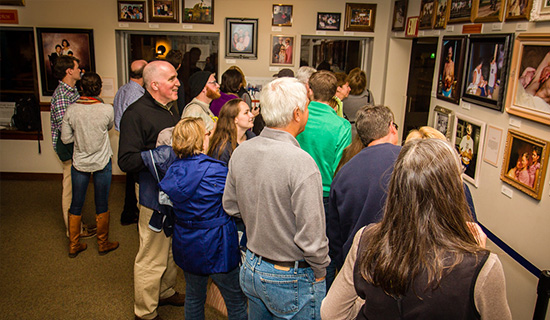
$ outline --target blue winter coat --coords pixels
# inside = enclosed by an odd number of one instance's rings
[[[240,259],[237,230],[233,220],[222,208],[222,198],[228,170],[224,163],[203,154],[199,154],[174,161],[159,186],[170,198],[173,204],[176,220],[172,245],[174,260],[184,271],[204,275],[216,273],[224,273],[232,270],[238,266]]]

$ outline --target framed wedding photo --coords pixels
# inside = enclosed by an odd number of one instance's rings
[[[149,14],[148,19],[149,22],[153,22],[178,23],[178,6],[179,0],[149,0],[148,6],[149,10]]]
[[[459,114],[455,114],[454,121],[454,133],[452,142],[459,154],[464,171],[463,176],[464,180],[468,181],[476,187],[478,187],[479,181],[479,174],[482,160],[481,153],[485,136],[486,124],[482,121]]]
[[[510,46],[512,42],[513,34],[496,34],[494,35],[472,35],[469,40],[468,61],[462,99],[494,110],[502,112],[504,104],[508,72],[510,51]]]
[[[463,82],[463,77],[464,63],[467,44],[467,37],[463,36],[443,36],[442,49],[440,55],[440,61],[437,91],[437,98],[451,102],[455,104],[459,104]]]
[[[258,19],[236,18],[226,18],[226,51],[225,58],[251,59],[257,59],[258,24]]]
[[[271,38],[271,46],[270,44],[271,54],[270,65],[275,66],[294,66],[294,45],[295,37],[286,35],[272,35]]]
[[[316,30],[339,31],[340,29],[341,17],[341,13],[336,13],[318,12],[317,15],[317,25]]]
[[[434,128],[439,131],[444,135],[445,135],[448,141],[452,141],[453,133],[454,118],[454,114],[452,110],[445,108],[441,106],[436,106],[434,110],[434,114],[433,127]]]
[[[214,24],[214,0],[182,0],[182,23],[191,23]]]
[[[346,3],[345,16],[345,22],[344,31],[372,32],[374,32],[376,14],[376,10],[377,4],[355,3]]]
[[[130,1],[118,0],[117,7],[118,5],[118,21],[137,22],[145,22],[145,14],[144,16],[145,8],[145,1]]]
[[[273,6],[272,13],[272,26],[292,26],[292,14],[293,6],[291,5],[274,4]]]
[[[537,200],[541,199],[548,162],[549,150],[548,146],[549,142],[530,135],[528,135],[519,131],[510,129],[508,132],[501,175],[501,180],[529,195]]]
[[[392,31],[404,31],[405,27],[405,23],[407,19],[408,0],[399,0],[394,2],[393,20],[392,23]]]
[[[450,11],[448,23],[455,23],[472,22],[472,5],[474,0],[451,0],[450,7]]]

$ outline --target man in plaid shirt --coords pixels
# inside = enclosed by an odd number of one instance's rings
[[[51,123],[52,141],[54,149],[62,162],[63,170],[62,210],[68,237],[68,211],[71,203],[72,195],[71,173],[73,144],[65,145],[60,140],[61,129],[63,117],[68,106],[76,102],[80,97],[76,86],[76,82],[81,79],[79,64],[79,60],[72,56],[64,55],[57,58],[53,73],[56,78],[60,79],[59,84],[54,93],[51,100]],[[96,234],[95,226],[81,229],[81,238],[87,238],[92,237]]]

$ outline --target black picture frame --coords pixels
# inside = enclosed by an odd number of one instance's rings
[[[398,0],[394,2],[393,16],[392,23],[392,31],[404,31],[407,18],[408,0]]]
[[[419,17],[419,30],[428,29],[432,29],[434,25],[436,16],[436,0],[421,0],[420,10]]]
[[[117,4],[118,14],[118,21],[135,22],[145,22],[146,8],[146,3],[143,1],[136,1],[118,0]],[[133,12],[131,13],[128,12],[128,7],[132,7]],[[135,12],[136,6],[138,10],[137,15]]]
[[[469,40],[468,49],[468,61],[465,74],[462,99],[497,111],[502,112],[506,95],[506,91],[511,52],[511,46],[514,34],[495,34],[493,35],[471,35]],[[492,64],[493,57],[495,57],[496,70],[494,70],[495,65]],[[495,73],[495,78],[490,74]]]
[[[55,60],[52,56],[56,51],[56,45],[62,45],[66,40],[69,45],[65,51],[63,48],[61,54],[72,52],[73,56],[77,57],[80,61],[80,66],[82,72],[91,71],[95,71],[95,57],[94,52],[93,29],[48,28],[36,28],[40,66],[40,72],[42,87],[42,96],[51,96],[58,84],[58,80],[53,77],[53,68]]]
[[[317,15],[317,23],[316,30],[336,31],[340,31],[341,17],[341,13],[329,12],[318,12]]]
[[[258,31],[258,19],[238,18],[226,18],[226,25],[225,29],[226,33],[226,49],[225,56],[226,58],[247,59],[257,59]]]
[[[444,36],[442,40],[442,45],[440,55],[440,61],[438,77],[437,94],[437,98],[443,100],[451,102],[455,104],[459,104],[462,92],[464,64],[466,54],[468,39],[466,36]],[[454,64],[453,73],[446,69],[448,63],[447,59],[449,55],[450,49],[452,52],[451,62]]]

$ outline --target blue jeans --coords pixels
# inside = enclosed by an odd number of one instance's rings
[[[228,273],[219,273],[208,275],[200,275],[184,272],[186,283],[185,316],[185,319],[194,319],[202,320],[205,318],[204,311],[207,292],[207,288],[208,278],[211,277],[220,290],[226,305],[228,313],[228,319],[242,320],[247,319],[247,302],[246,297],[243,293],[239,285],[239,266]]]
[[[241,267],[240,278],[241,287],[249,300],[249,315],[251,320],[278,319],[320,319],[320,308],[322,300],[325,296],[326,292],[325,280],[316,282],[312,268],[291,268],[287,271],[278,269],[272,264],[264,261],[249,250],[247,250],[245,261]]]
[[[108,164],[101,170],[92,173],[79,171],[72,166],[71,168],[72,190],[72,199],[69,212],[74,215],[81,215],[83,205],[84,205],[87,189],[92,174],[93,178],[96,212],[97,215],[108,211],[108,200],[112,176],[112,161],[109,160]]]

